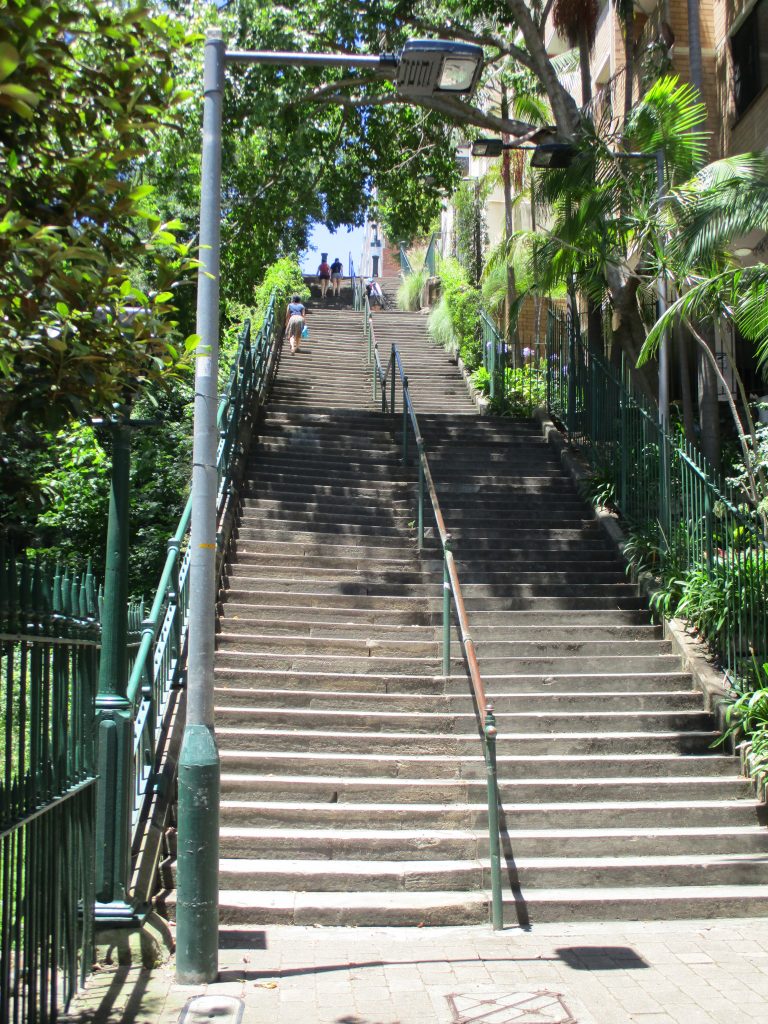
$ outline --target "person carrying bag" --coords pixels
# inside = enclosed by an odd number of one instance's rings
[[[289,340],[292,354],[298,351],[300,341],[305,329],[305,306],[301,303],[299,295],[294,295],[287,306],[285,326],[286,330],[286,336]]]

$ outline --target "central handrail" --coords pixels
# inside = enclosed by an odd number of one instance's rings
[[[443,675],[449,677],[451,673],[451,599],[456,612],[459,638],[470,677],[483,744],[487,778],[492,897],[492,920],[495,931],[503,928],[503,905],[501,889],[501,874],[496,757],[497,728],[493,705],[486,695],[480,672],[475,645],[471,634],[450,535],[446,527],[415,409],[411,398],[409,384],[397,346],[393,343],[385,372],[383,368],[367,296],[364,305],[364,328],[368,349],[368,361],[373,370],[373,397],[375,402],[377,387],[381,389],[381,411],[395,416],[396,378],[400,378],[402,399],[402,460],[408,462],[408,426],[412,428],[418,455],[418,494],[417,537],[419,553],[424,549],[424,497],[425,487],[430,500],[443,555],[443,632],[442,659]],[[387,401],[387,382],[391,385]]]

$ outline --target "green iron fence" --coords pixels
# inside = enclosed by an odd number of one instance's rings
[[[4,1021],[46,1022],[55,1020],[59,1005],[67,1005],[92,963],[94,887],[95,738],[94,707],[98,670],[99,608],[92,574],[75,575],[21,559],[0,547],[0,733],[3,743],[0,777],[0,885],[3,889],[0,916],[0,1019]]]
[[[168,555],[151,608],[141,627],[141,640],[128,683],[128,696],[134,706],[135,726],[133,783],[131,792],[134,860],[132,898],[138,909],[149,904],[155,887],[163,837],[171,807],[175,778],[175,763],[168,764],[163,755],[168,751],[168,732],[174,722],[180,727],[182,716],[175,715],[179,688],[184,686],[189,590],[189,534],[191,514],[191,498],[168,545]],[[217,508],[219,560],[221,566],[237,499],[241,462],[246,452],[241,435],[246,421],[252,421],[267,397],[278,364],[283,333],[281,312],[273,294],[257,337],[252,342],[250,321],[244,325],[225,391],[216,414],[220,437],[217,460],[219,487]]]
[[[680,592],[676,612],[691,621],[706,639],[734,685],[739,689],[767,683],[762,667],[768,660],[768,551],[763,523],[748,507],[739,491],[725,483],[690,444],[661,430],[656,409],[632,386],[628,372],[619,373],[602,355],[590,351],[576,323],[550,313],[547,340],[547,402],[550,412],[564,425],[570,440],[584,451],[604,487],[608,487],[647,568],[667,578]]]
[[[511,343],[503,338],[491,316],[481,308],[479,327],[482,345],[482,367],[485,374],[474,379],[490,399],[492,411],[515,417],[529,418],[535,409],[545,404],[547,393],[547,368],[545,347],[537,341],[524,344]]]
[[[95,699],[98,677],[101,627],[101,599],[90,569],[80,576],[16,558],[0,547],[0,826],[0,1022],[54,1022],[61,1007],[66,1006],[92,964],[95,893],[95,853],[110,841],[96,835]],[[168,758],[170,729],[180,726],[183,716],[175,714],[184,682],[188,596],[188,539],[191,509],[189,501],[172,538],[157,593],[146,618],[142,604],[128,606],[128,694],[134,709],[133,771],[118,799],[128,801],[134,857],[126,887],[138,912],[146,908],[154,892],[164,830],[173,798],[175,764]],[[273,297],[254,343],[248,323],[244,326],[219,411],[219,546],[222,560],[237,495],[240,462],[244,456],[243,431],[266,397],[279,360],[282,322]]]

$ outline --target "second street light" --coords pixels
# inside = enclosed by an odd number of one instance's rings
[[[197,300],[197,334],[193,454],[187,716],[179,764],[177,907],[177,979],[185,984],[215,981],[218,973],[218,887],[219,759],[214,730],[213,687],[217,537],[216,507],[218,434],[216,427],[218,385],[222,131],[225,69],[228,64],[253,64],[308,67],[377,68],[383,79],[394,80],[399,94],[414,101],[442,94],[462,99],[473,95],[484,63],[482,47],[469,43],[433,40],[409,40],[399,55],[360,55],[258,51],[227,51],[219,29],[210,29],[205,42],[203,133],[200,222],[200,265]]]

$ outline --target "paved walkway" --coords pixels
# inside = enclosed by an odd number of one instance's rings
[[[416,929],[267,927],[262,931],[228,933],[220,958],[220,982],[206,987],[176,986],[173,962],[152,972],[107,967],[94,974],[67,1021],[175,1024],[190,998],[206,996],[186,1018],[188,1024],[214,1019],[220,1024],[238,1021],[231,1010],[243,1005],[242,1024],[508,1024],[731,1024],[768,1019],[768,920],[542,925],[527,933],[514,928],[498,935],[483,927]]]

